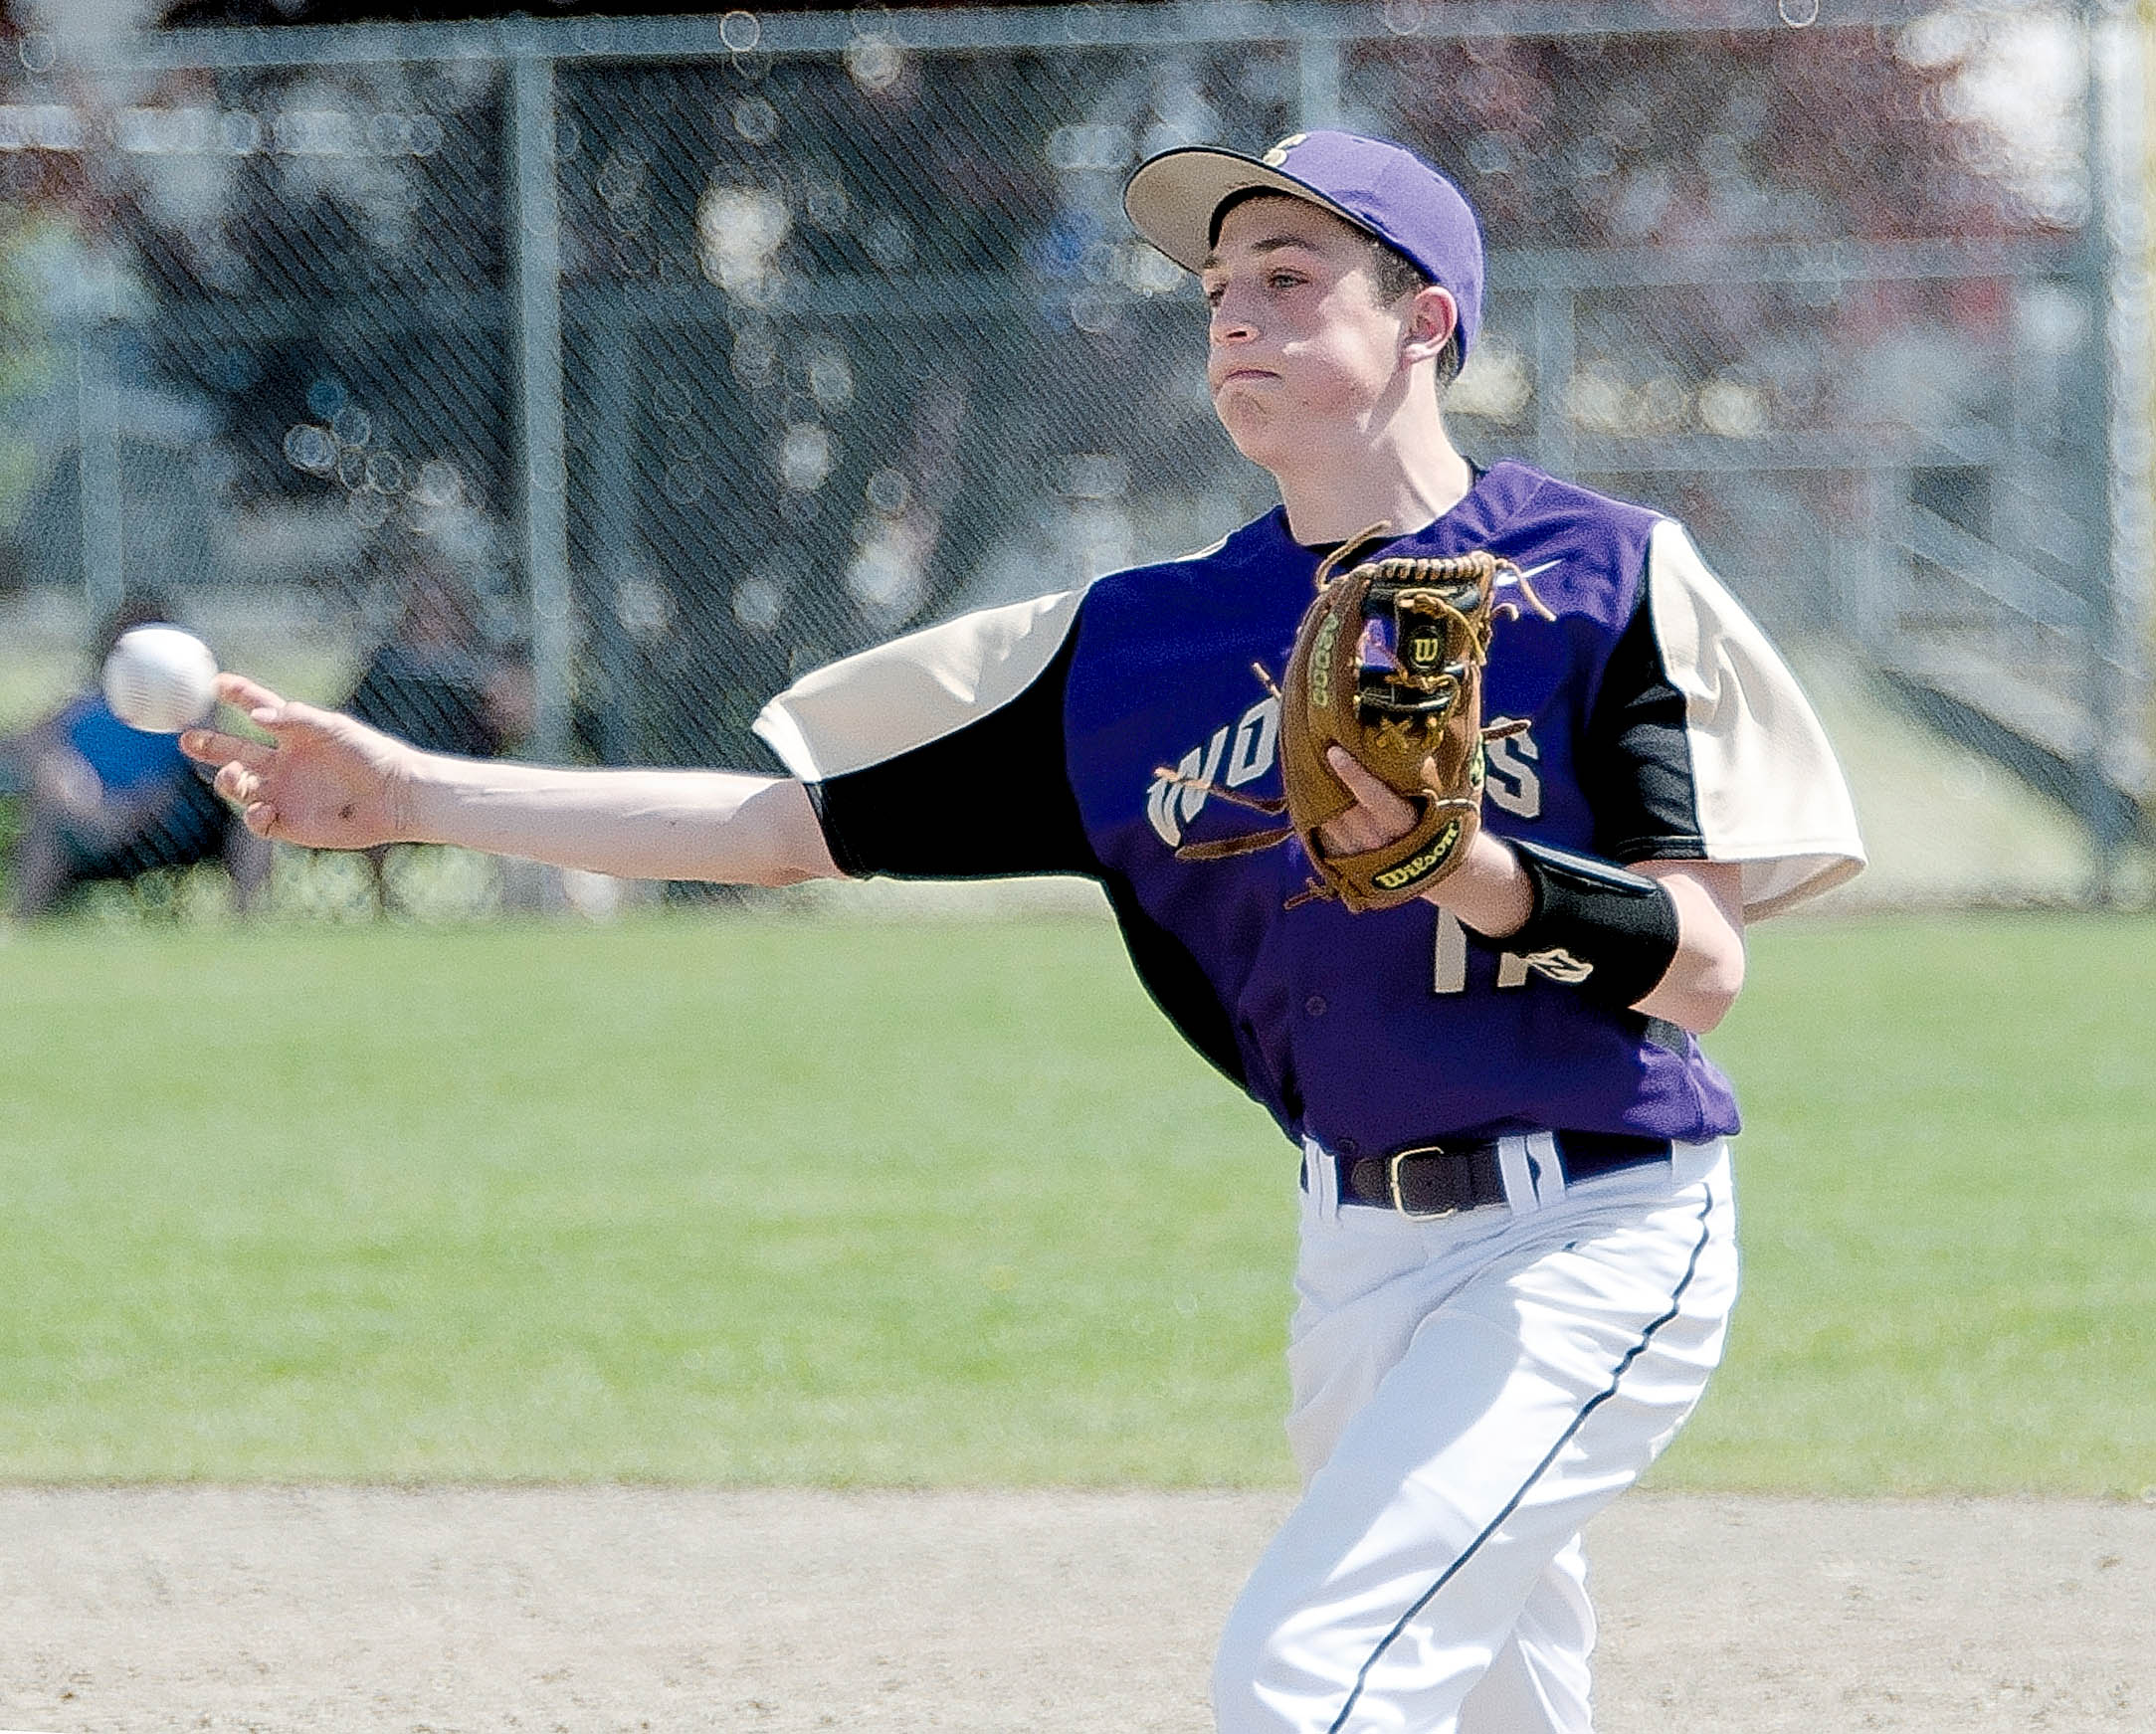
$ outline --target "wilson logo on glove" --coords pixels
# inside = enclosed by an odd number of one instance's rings
[[[1390,892],[1410,887],[1419,887],[1452,861],[1459,846],[1460,822],[1454,821],[1429,848],[1397,867],[1376,872],[1371,876],[1374,884],[1380,892]]]

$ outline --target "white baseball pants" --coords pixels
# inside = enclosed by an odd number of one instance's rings
[[[1331,1160],[1314,1151],[1306,1161],[1297,1310],[1291,1327],[1289,1439],[1306,1481],[1304,1496],[1259,1563],[1231,1616],[1215,1665],[1214,1700],[1220,1734],[1590,1734],[1589,1659],[1596,1629],[1586,1593],[1581,1526],[1644,1471],[1693,1409],[1720,1354],[1738,1282],[1734,1211],[1726,1143],[1678,1148],[1673,1166],[1622,1171],[1564,1189],[1552,1160],[1534,1166],[1549,1179],[1538,1192],[1521,1138],[1500,1148],[1511,1205],[1424,1223],[1388,1211],[1338,1204]]]

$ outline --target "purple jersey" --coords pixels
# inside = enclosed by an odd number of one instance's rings
[[[1252,668],[1283,669],[1320,555],[1294,542],[1278,509],[1199,555],[1107,576],[1082,592],[971,615],[813,674],[771,704],[758,728],[810,787],[835,858],[848,872],[959,877],[1058,871],[1088,873],[1105,887],[1145,986],[1188,1039],[1273,1113],[1284,1131],[1351,1156],[1453,1135],[1571,1129],[1702,1141],[1738,1129],[1733,1091],[1693,1038],[1667,1024],[1599,1007],[1424,902],[1354,916],[1328,900],[1289,904],[1310,876],[1298,845],[1205,862],[1178,858],[1180,844],[1235,836],[1264,822],[1164,771],[1256,797],[1277,796],[1277,705]],[[1819,726],[1778,657],[1669,520],[1510,463],[1494,466],[1445,517],[1375,553],[1450,555],[1485,547],[1519,567],[1557,618],[1501,621],[1485,676],[1484,718],[1527,724],[1489,747],[1485,827],[1623,863],[1675,859],[1743,863],[1747,908],[1767,914],[1854,871],[1862,859],[1846,789]]]

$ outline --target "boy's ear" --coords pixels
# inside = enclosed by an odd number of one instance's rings
[[[1405,358],[1414,361],[1437,358],[1443,352],[1458,326],[1458,304],[1451,291],[1434,285],[1428,285],[1414,292],[1404,347]]]

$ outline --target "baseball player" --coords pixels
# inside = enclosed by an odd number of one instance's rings
[[[428,756],[232,675],[226,686],[276,744],[199,731],[185,742],[264,836],[343,849],[399,839],[461,844],[619,873],[780,884],[818,875],[1086,873],[1104,886],[1139,976],[1180,1034],[1270,1111],[1300,1156],[1301,1231],[1287,1428],[1305,1491],[1232,1613],[1214,1671],[1223,1734],[1586,1732],[1591,1726],[1582,1525],[1642,1473],[1691,1411],[1719,1354],[1738,1279],[1728,1146],[1740,1123],[1731,1087],[1698,1045],[1740,990],[1744,924],[1823,890],[1863,864],[1848,792],[1820,725],[1782,662],[1673,521],[1507,461],[1477,468],[1450,440],[1443,391],[1476,340],[1483,261],[1477,221],[1455,183],[1392,143],[1310,131],[1257,156],[1201,147],[1143,163],[1125,193],[1138,232],[1204,285],[1212,402],[1235,445],[1276,479],[1281,504],[1203,552],[931,628],[812,674],[770,702],[757,727],[794,774],[557,770]],[[1488,740],[1481,825],[1422,896],[1362,913],[1308,891],[1304,849],[1239,850],[1253,804],[1278,809],[1281,671],[1324,559],[1365,551],[1409,556],[1490,551],[1536,601],[1496,633],[1483,691]],[[1409,833],[1416,807],[1335,747],[1328,763],[1356,801],[1323,829],[1320,853],[1381,849]]]

